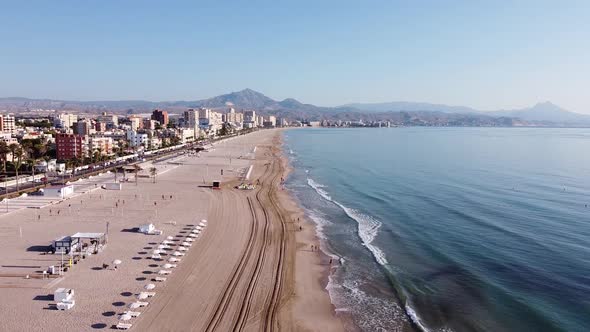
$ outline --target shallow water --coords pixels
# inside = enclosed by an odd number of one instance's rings
[[[590,323],[590,207],[590,144],[590,129],[463,128],[384,128],[380,129],[304,129],[287,131],[284,152],[290,157],[294,170],[287,183],[310,217],[319,224],[324,248],[343,259],[343,265],[331,279],[329,287],[333,301],[339,309],[349,311],[357,324],[366,331],[419,329],[433,331],[585,331]]]

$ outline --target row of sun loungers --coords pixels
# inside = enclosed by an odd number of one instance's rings
[[[168,278],[164,276],[171,275],[173,269],[177,267],[177,263],[181,261],[180,257],[184,256],[186,252],[207,224],[207,220],[201,220],[200,224],[194,228],[177,248],[177,250],[171,253],[171,257],[169,257],[168,262],[162,265],[162,269],[158,273],[159,276],[152,279],[152,281],[161,282],[165,282]],[[171,235],[158,246],[158,249],[154,250],[151,257],[156,260],[161,260],[166,250],[172,250],[172,246],[176,244],[172,240],[174,239]],[[133,324],[123,322],[139,316],[142,313],[135,311],[125,311],[120,317],[120,321],[116,326],[117,329],[122,330],[127,330],[131,328]],[[148,306],[149,302],[139,301],[156,296],[156,292],[140,292],[137,296],[138,300],[129,305],[130,310]],[[155,288],[155,284],[149,284],[144,288],[151,289]]]

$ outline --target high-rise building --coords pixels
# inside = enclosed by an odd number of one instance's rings
[[[192,109],[188,109],[188,110],[184,112],[184,116],[183,116],[185,127],[189,128],[194,130],[194,133],[195,137],[199,137],[200,133],[199,126],[199,114],[198,110]]]
[[[244,111],[243,116],[243,124],[245,128],[251,128],[256,127],[257,119],[256,112],[253,110],[249,110],[251,111]]]
[[[76,158],[84,158],[87,154],[87,147],[85,137],[80,135],[72,134],[65,134],[61,133],[56,135],[56,144],[57,160],[64,160]]]
[[[9,114],[5,114],[1,116],[0,117],[0,132],[13,134],[16,128],[15,123],[15,117]]]
[[[72,127],[78,120],[78,116],[75,114],[70,114],[62,113],[57,116],[54,120],[54,126],[58,128],[62,128],[66,129]]]
[[[77,121],[76,124],[74,128],[74,133],[82,136],[89,135],[94,132],[95,129],[91,119],[82,119]]]
[[[154,110],[152,114],[151,119],[157,121],[164,127],[165,127],[168,125],[169,121],[169,116],[167,111],[162,111],[157,109],[155,110]]]
[[[128,118],[131,124],[131,130],[136,131],[139,129],[143,128],[143,122],[141,117],[137,116],[131,116]]]

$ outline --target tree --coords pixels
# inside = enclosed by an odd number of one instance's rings
[[[153,183],[156,183],[157,168],[155,167],[151,167],[150,169],[150,173],[153,179]]]
[[[8,153],[12,152],[11,151],[9,147],[5,141],[0,141],[0,158],[2,159],[3,165],[3,172],[5,173],[7,172],[7,168],[6,166]]]
[[[17,145],[17,146],[13,153],[13,165],[14,163],[14,159],[16,156],[17,160],[15,167],[16,177],[16,189],[18,192],[19,188],[19,168],[21,167],[24,155],[25,155],[23,148],[21,146]]]

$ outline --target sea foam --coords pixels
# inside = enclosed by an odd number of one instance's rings
[[[364,246],[371,252],[378,263],[385,266],[388,263],[382,250],[378,247],[372,244],[377,235],[382,223],[369,215],[366,215],[354,209],[348,207],[332,199],[328,192],[324,190],[325,186],[316,182],[312,178],[307,178],[308,184],[322,197],[326,200],[332,202],[341,208],[345,212],[347,216],[356,221],[358,225],[358,234]]]

